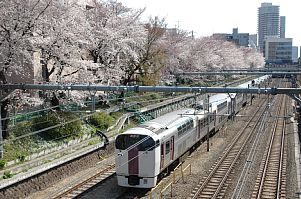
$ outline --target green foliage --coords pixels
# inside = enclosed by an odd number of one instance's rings
[[[151,99],[157,99],[161,97],[157,94],[157,93],[153,93],[150,95]]]
[[[5,171],[3,175],[3,179],[7,179],[12,177],[13,175],[14,174],[10,171]]]
[[[51,127],[58,125],[57,127],[48,129],[49,130],[43,131],[38,135],[40,136],[46,140],[52,140],[57,139],[59,140],[68,137],[76,137],[81,135],[82,133],[82,125],[80,120],[76,120],[78,117],[77,115],[73,113],[63,112],[51,112],[44,116],[39,118],[35,118],[33,121],[33,128],[36,132],[37,131]],[[76,121],[70,122],[68,121],[74,120]],[[64,125],[59,125],[62,124]]]
[[[33,146],[36,144],[34,140],[32,140],[32,145],[30,145],[30,142],[25,139],[24,143],[22,139],[11,142],[8,142],[4,144],[4,156],[6,160],[14,160],[18,159],[21,162],[25,161],[26,155],[27,157],[32,146]]]
[[[31,123],[30,121],[26,121],[24,122],[20,122],[16,124],[12,129],[11,127],[10,134],[13,134],[13,136],[18,137],[28,133],[31,132],[30,125],[31,127]]]
[[[21,162],[25,161],[26,156],[30,155],[29,154],[30,149],[37,146],[37,139],[36,141],[37,136],[33,135],[20,138],[20,136],[22,136],[28,134],[32,132],[31,125],[31,121],[23,121],[25,122],[20,122],[10,128],[10,138],[12,138],[12,140],[11,141],[7,141],[4,145],[4,156],[6,160],[14,160],[18,159]]]
[[[22,122],[18,123],[10,129],[10,135],[13,137],[19,137],[27,134],[32,132],[31,125],[32,127],[32,122],[30,121],[24,121],[26,122]],[[26,136],[28,137],[24,137],[19,141],[22,141],[23,144],[27,143],[31,144],[32,140],[30,136]],[[20,143],[15,143],[18,144]]]
[[[17,154],[17,158],[20,162],[24,162],[26,158],[26,153],[24,152],[20,152]]]
[[[190,79],[188,78],[185,78],[177,76],[176,79],[176,84],[179,85],[190,85],[194,82]]]
[[[7,162],[6,160],[2,159],[0,161],[0,169],[2,169],[6,166]]]
[[[99,139],[97,139],[90,141],[88,144],[89,146],[97,144],[100,142]]]
[[[107,129],[109,127],[114,124],[114,118],[106,113],[104,112],[99,112],[101,113],[96,113],[92,115],[90,119],[90,123],[95,126],[100,130],[102,131]]]
[[[111,116],[116,120],[122,116],[124,114],[121,112],[114,112],[110,113],[110,115]]]
[[[127,125],[122,129],[121,130],[119,133],[122,133],[131,128],[133,128],[137,126],[139,124],[135,121],[131,121],[131,123]]]

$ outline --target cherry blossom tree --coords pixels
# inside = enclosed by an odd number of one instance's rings
[[[184,69],[186,70],[190,70],[192,69],[188,67],[191,66],[190,59],[187,58],[191,55],[190,54],[192,45],[194,42],[194,38],[190,37],[188,33],[184,31],[176,29],[177,28],[173,28],[171,29],[167,29],[163,39],[164,46],[163,47],[167,57],[165,62],[166,64],[163,71],[163,77],[171,73],[179,72],[180,71]]]
[[[211,37],[204,37],[191,40],[183,45],[187,47],[184,47],[180,53],[181,65],[177,68],[183,71],[207,71],[221,69],[236,69],[248,67],[264,67],[264,60],[262,55],[255,50],[248,48],[243,47],[239,47],[233,43],[227,41],[221,40],[216,39]]]
[[[263,55],[258,51],[255,50],[257,49],[249,48],[243,48],[244,55],[244,59],[246,63],[246,66],[252,68],[260,68],[264,66],[265,65],[265,61]]]
[[[17,72],[21,76],[27,74],[28,68],[32,63],[32,54],[34,50],[32,45],[31,38],[33,37],[34,31],[39,22],[44,15],[46,11],[51,5],[52,1],[50,0],[39,1],[23,0],[10,0],[8,1],[0,1],[0,74],[0,83],[4,84],[7,83],[7,77],[13,71]],[[3,98],[1,104],[1,118],[7,118],[8,114],[7,108],[9,103],[9,98]],[[8,121],[7,119],[2,121],[2,125],[5,130],[8,122]],[[10,93],[7,91],[2,92],[2,97],[4,97]],[[8,136],[7,131],[4,131],[3,137],[5,138]]]
[[[98,68],[94,70],[96,76],[97,75],[104,74],[104,78],[98,78],[104,83],[108,83],[108,81],[114,79],[114,83],[120,82],[120,78],[124,75],[124,68],[126,68],[129,60],[136,62],[138,58],[138,53],[141,48],[143,48],[143,44],[146,37],[146,32],[143,26],[139,21],[140,17],[144,10],[142,9],[136,10],[128,8],[118,2],[112,1],[107,2],[101,1],[95,1],[95,7],[87,12],[87,18],[92,30],[92,38],[90,44],[88,47],[89,54],[92,58],[94,62],[98,64]]]
[[[85,76],[91,81],[96,78],[91,78],[91,68],[96,67],[92,62],[88,61],[86,54],[87,48],[92,40],[92,29],[86,18],[87,11],[86,7],[83,7],[77,0],[64,1],[59,1],[53,2],[51,7],[47,11],[45,16],[36,29],[35,33],[36,35],[33,41],[35,47],[40,55],[41,63],[41,67],[39,71],[42,75],[42,81],[47,82],[51,81],[62,82],[81,82],[85,80],[80,74],[86,74]]]
[[[34,51],[31,41],[34,32],[36,27],[41,19],[45,14],[46,10],[51,6],[52,0],[45,1],[15,0],[8,1],[0,1],[0,13],[1,11],[0,20],[0,81],[5,84],[7,80],[7,75],[13,70],[22,73],[29,62],[31,64],[33,49]]]
[[[147,33],[146,38],[144,39],[141,47],[137,48],[138,52],[137,60],[130,59],[127,64],[127,66],[123,70],[125,71],[125,75],[123,79],[123,84],[126,85],[132,81],[136,81],[138,80],[141,84],[146,85],[153,85],[157,83],[161,75],[159,75],[166,65],[166,54],[165,50],[164,37],[166,29],[165,19],[160,19],[156,17],[154,18],[149,18],[149,20],[144,26]]]
[[[138,82],[144,85],[153,85],[170,73],[177,71],[198,71],[245,67],[260,67],[264,65],[264,60],[261,53],[247,48],[241,48],[230,42],[215,39],[210,37],[196,38],[191,37],[187,32],[175,29],[166,29],[167,25],[164,19],[152,18],[146,23],[141,22],[140,17],[145,9],[133,9],[125,6],[117,1],[91,0],[92,4],[88,7],[83,7],[79,0],[9,0],[0,2],[0,83],[5,84],[10,73],[14,71],[25,77],[35,64],[38,81],[51,82],[117,84],[121,83],[125,85]],[[1,117],[6,118],[9,99],[5,98],[2,102],[1,111]],[[33,58],[36,53],[39,63],[34,63]],[[2,97],[8,95],[7,90]],[[2,125],[6,126],[6,119]]]

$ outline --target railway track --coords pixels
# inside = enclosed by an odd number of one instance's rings
[[[82,194],[93,187],[94,186],[111,177],[115,175],[115,164],[111,164],[109,165],[91,177],[90,177],[82,182],[75,185],[73,185],[70,187],[67,186],[62,188],[64,191],[55,196],[50,197],[50,198],[55,199],[59,199],[63,198],[65,199],[74,198]]]
[[[260,168],[251,198],[255,198],[257,199],[261,198],[266,199],[273,199],[286,198],[286,192],[285,194],[286,184],[286,162],[287,156],[285,148],[286,148],[285,135],[286,123],[285,118],[281,118],[281,115],[286,115],[286,96],[282,96],[281,103],[277,111],[277,116],[274,122],[269,143],[265,151],[265,154],[262,160]]]
[[[265,112],[267,108],[266,104],[268,100],[265,98],[256,112],[236,136],[232,142],[223,154],[219,161],[214,164],[209,175],[203,178],[200,182],[193,190],[189,198],[193,199],[198,198],[212,198],[223,197],[224,194],[227,187],[227,180],[229,180],[229,176],[233,170],[233,168],[240,156],[247,143],[250,139],[253,131],[257,128],[258,124]]]

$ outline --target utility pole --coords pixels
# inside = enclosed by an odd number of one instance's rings
[[[210,118],[211,114],[209,112],[209,95],[207,94],[205,94],[205,99],[203,101],[204,114],[206,117],[205,116],[206,120],[205,118],[206,123],[205,123],[207,126],[207,152],[211,151],[210,150],[210,126],[209,128],[210,122]],[[205,112],[206,110],[206,114]]]
[[[92,102],[91,109],[93,110],[90,110],[94,113],[96,109],[95,102],[95,93],[91,95],[91,104]]]
[[[3,138],[2,123],[2,119],[1,110],[2,106],[1,108],[2,104],[0,100],[0,159],[4,158],[3,157],[3,151],[4,153],[3,148]]]

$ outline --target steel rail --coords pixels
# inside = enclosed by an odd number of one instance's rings
[[[275,141],[275,136],[277,131],[277,127],[279,127],[279,119],[278,117],[274,124],[272,131],[271,139],[269,145],[267,153],[267,155],[264,160],[264,164],[263,171],[260,178],[259,186],[257,190],[256,198],[258,199],[262,198],[262,197],[266,175],[268,171],[268,166],[271,154],[273,149],[273,145]],[[281,114],[282,107],[285,105],[285,99],[282,99],[281,101],[283,106],[279,106],[278,111],[277,109],[277,114]],[[281,193],[280,192],[280,191],[278,193],[278,188],[280,185],[278,184],[282,182],[278,179],[282,177],[278,173],[282,171],[278,171],[277,182],[277,194]],[[282,143],[284,139],[284,135],[281,139],[281,141]],[[274,197],[279,198],[279,194]],[[280,159],[279,159],[278,163],[281,164]],[[280,135],[283,135],[283,126],[282,129],[282,134]],[[284,151],[280,151],[280,156],[281,154]],[[283,145],[283,143],[280,144]],[[279,189],[280,190],[280,187]]]
[[[254,161],[256,150],[256,146],[257,148],[260,139],[265,131],[265,130],[267,119],[269,113],[270,112],[266,111],[261,122],[257,131],[257,134],[254,141],[250,151],[246,162],[237,184],[235,188],[234,192],[232,195],[232,199],[236,199],[241,198],[241,192],[246,182],[247,176],[251,167],[251,163]],[[273,102],[275,102],[274,99]]]
[[[208,184],[210,180],[216,172],[225,159],[231,151],[232,149],[238,141],[245,129],[249,127],[249,125],[253,120],[256,116],[260,109],[257,109],[257,110],[255,114],[254,113],[252,117],[246,124],[233,140],[231,144],[228,148],[228,149],[223,156],[217,163],[215,167],[213,168],[208,176],[205,180],[200,187],[198,187],[196,192],[195,193],[194,192],[192,197],[189,198],[194,199],[198,198],[198,197],[204,189],[207,184]],[[221,188],[222,186],[220,185],[224,182],[235,162],[235,160],[234,160],[225,174],[223,178],[219,184],[216,190],[213,194],[213,197],[211,198],[215,198],[217,197],[217,193]],[[255,122],[257,123],[261,116],[265,111],[263,111]],[[251,131],[255,129],[257,125],[255,125],[252,129]],[[263,106],[265,101],[260,105]],[[239,158],[238,157],[238,155],[237,155],[235,159]],[[242,152],[242,150],[239,151]],[[239,154],[239,153],[240,152],[236,153]],[[249,136],[251,135],[250,133]]]
[[[111,176],[112,175],[105,175],[106,173],[110,173],[114,174],[115,164],[112,164],[100,171],[94,175],[90,177],[82,182],[72,187],[61,193],[56,196],[53,197],[53,199],[68,198],[74,198],[74,197],[78,196],[83,193],[103,180],[104,180]],[[101,180],[98,180],[97,177],[102,177]],[[72,196],[70,197],[70,196],[68,197],[68,194],[72,194]],[[82,190],[77,192],[76,191],[81,189],[82,187]],[[84,188],[83,188],[84,186],[89,186]]]
[[[283,120],[283,125],[281,137],[281,141],[280,156],[279,165],[278,174],[277,189],[276,193],[277,199],[279,199],[281,194],[281,185],[282,171],[284,155],[284,146],[285,136],[286,122],[287,121]],[[286,108],[284,111],[284,114],[288,113],[287,112]]]

